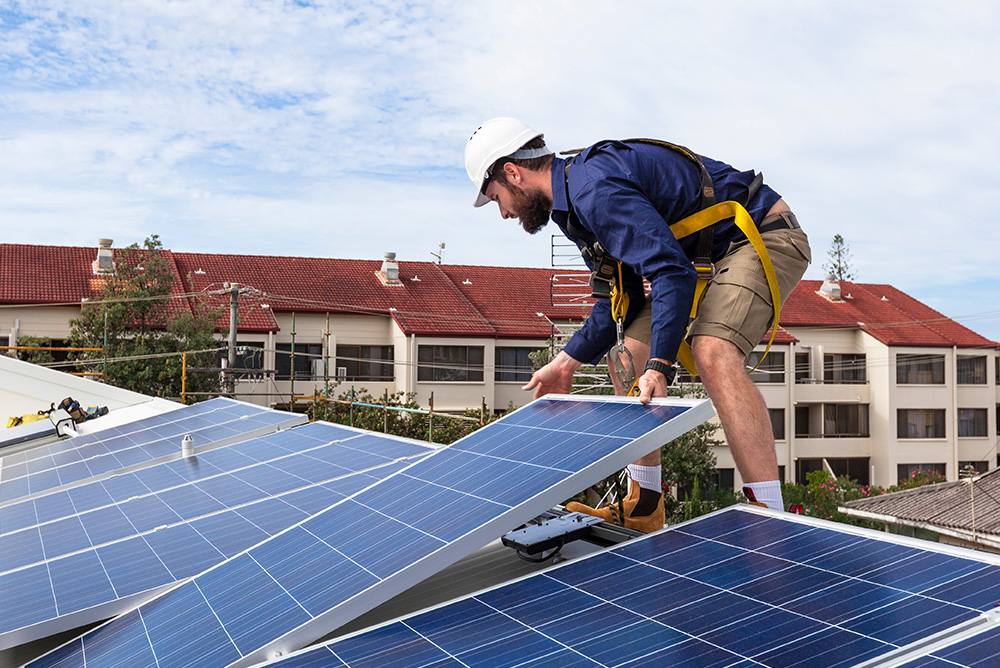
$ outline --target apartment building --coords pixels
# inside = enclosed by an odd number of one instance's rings
[[[997,446],[1000,429],[1000,360],[998,345],[888,285],[828,281],[801,281],[782,308],[780,333],[770,353],[752,374],[770,410],[781,472],[786,481],[804,482],[807,472],[822,469],[866,483],[888,487],[918,470],[935,470],[955,481],[961,468],[984,472],[1000,465]],[[716,448],[721,483],[741,484],[728,448]],[[765,347],[760,345],[749,362],[757,363]]]
[[[196,299],[207,299],[226,310],[218,325],[223,336],[229,325],[230,285],[238,284],[237,366],[245,370],[235,389],[237,398],[263,405],[290,407],[330,388],[333,397],[354,388],[380,397],[385,391],[410,393],[425,407],[433,396],[435,411],[458,411],[485,406],[492,411],[526,403],[531,396],[519,388],[531,377],[530,351],[546,347],[559,329],[577,326],[589,312],[589,301],[555,307],[550,292],[560,278],[548,269],[468,266],[398,261],[391,252],[382,261],[165,252],[175,273],[172,308],[192,308]],[[100,295],[102,257],[105,270],[113,268],[114,249],[0,244],[0,345],[11,345],[24,336],[50,337],[59,346],[70,333],[70,320],[79,316],[81,304]]]
[[[186,309],[193,295],[209,295],[228,310],[230,285],[240,285],[237,364],[248,371],[236,386],[238,398],[268,406],[293,406],[293,396],[309,398],[329,386],[335,395],[353,388],[376,395],[403,391],[426,407],[433,393],[435,410],[458,411],[484,404],[492,411],[526,403],[531,397],[519,388],[531,376],[528,354],[578,326],[589,310],[589,300],[577,298],[582,275],[565,270],[451,265],[397,260],[391,253],[381,261],[166,252],[176,272],[175,300]],[[996,344],[888,285],[803,281],[786,300],[774,346],[752,375],[770,408],[781,474],[786,481],[803,481],[809,471],[824,469],[870,484],[889,485],[919,469],[934,469],[955,480],[960,469],[990,470],[998,465],[997,439],[1000,420],[1000,355]],[[83,300],[96,298],[101,282],[99,249],[0,244],[0,346],[27,335],[64,340]],[[736,489],[742,484],[727,446],[716,448],[718,483]],[[750,359],[756,364],[765,348],[761,344]],[[227,315],[220,320],[220,333],[228,327]]]

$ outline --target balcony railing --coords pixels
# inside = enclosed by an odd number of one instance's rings
[[[870,381],[864,380],[828,380],[813,378],[797,378],[795,382],[796,384],[807,385],[866,385]]]

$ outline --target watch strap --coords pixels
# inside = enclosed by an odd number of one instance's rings
[[[644,370],[654,370],[660,372],[666,377],[668,386],[673,384],[677,371],[675,366],[653,359],[649,359],[645,365]]]

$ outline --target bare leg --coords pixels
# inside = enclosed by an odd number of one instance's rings
[[[665,513],[660,475],[661,456],[659,448],[632,463],[636,465],[646,467],[655,467],[656,489],[648,488],[653,482],[649,477],[650,470],[640,471],[641,479],[633,479],[630,483],[628,496],[614,504],[600,508],[595,508],[574,502],[568,503],[565,508],[571,512],[580,512],[590,515],[643,532],[657,531],[663,527],[665,522]],[[649,356],[649,346],[626,336],[624,342],[632,356],[634,365],[641,372]],[[628,388],[622,387],[612,371],[611,377],[617,394],[621,396],[627,393]],[[613,366],[613,362],[609,355],[609,367]]]
[[[650,348],[647,344],[626,336],[624,340],[624,345],[632,355],[633,362],[637,377],[642,375],[645,365],[649,358]],[[634,465],[651,466],[660,466],[661,462],[660,450],[658,449],[633,462]],[[611,376],[616,395],[624,396],[630,388],[623,388],[615,374],[612,371]],[[613,351],[608,354],[608,362],[609,370],[614,368],[612,357],[615,353]]]
[[[736,464],[745,483],[778,480],[778,470],[774,438],[766,405],[758,389],[746,374],[745,357],[732,342],[709,336],[698,336],[693,339],[693,351],[698,371],[707,392],[717,412]]]

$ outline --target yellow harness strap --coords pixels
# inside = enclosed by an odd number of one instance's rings
[[[770,338],[758,366],[768,353],[775,337],[780,316],[781,298],[776,276],[766,248],[752,219],[744,207],[733,201],[722,202],[693,214],[669,226],[676,239],[680,239],[697,232],[724,219],[732,217],[736,225],[746,236],[759,256],[764,270],[773,304],[774,315]],[[693,305],[690,317],[695,317],[706,288],[712,277],[712,270],[708,268],[696,267],[698,274]],[[697,374],[692,351],[686,341],[682,341],[677,357],[688,373],[693,376]]]

